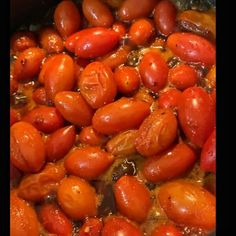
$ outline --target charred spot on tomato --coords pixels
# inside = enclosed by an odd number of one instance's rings
[[[169,68],[172,68],[179,64],[180,62],[179,58],[174,56],[175,57],[172,57],[167,60],[167,64]]]

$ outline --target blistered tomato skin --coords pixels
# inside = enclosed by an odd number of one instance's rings
[[[171,224],[163,224],[165,225],[161,225],[154,229],[154,230],[151,235],[152,236],[181,236],[183,235],[181,231],[173,225]]]
[[[181,91],[180,91],[176,89],[170,89],[166,91],[162,93],[161,92],[157,101],[157,106],[160,108],[168,108],[175,109],[178,105],[178,100],[179,100],[181,95]]]
[[[157,195],[160,204],[170,220],[171,220],[178,224],[183,224],[190,227],[199,227],[205,230],[210,231],[215,229],[216,221],[216,200],[215,196],[203,188],[197,185],[184,180],[176,180],[162,185]]]
[[[92,125],[94,129],[103,134],[107,134],[108,135],[135,128],[138,128],[142,122],[150,113],[150,105],[142,101],[131,98],[126,98],[124,97],[114,102],[104,106],[98,109],[95,113],[92,120]]]
[[[80,229],[78,235],[76,236],[100,236],[101,234],[101,230],[102,232],[103,225],[102,221],[96,218],[88,218],[85,222]]]
[[[31,173],[37,172],[41,169],[45,161],[45,148],[44,143],[41,136],[39,132],[35,127],[28,123],[23,121],[19,121],[12,125],[10,129],[10,156],[12,164],[22,171],[27,172],[33,172]]]
[[[185,90],[181,95],[178,106],[178,119],[181,127],[184,133],[189,140],[194,144],[200,147],[202,147],[204,143],[211,133],[215,125],[215,101],[212,100],[210,96],[203,88],[197,87],[192,87]]]

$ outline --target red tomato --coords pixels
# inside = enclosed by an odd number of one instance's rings
[[[28,122],[35,126],[38,130],[43,132],[46,133],[50,133],[55,131],[59,128],[61,128],[64,124],[64,120],[60,113],[59,112],[55,107],[41,106],[39,107],[37,107],[27,113],[22,119],[23,121]]]
[[[148,181],[155,182],[160,182],[179,177],[185,173],[192,167],[195,162],[197,158],[197,157],[195,153],[190,147],[183,143],[179,143],[173,148],[164,153],[154,157],[146,159],[144,162],[143,171],[142,171],[144,176]]]
[[[154,13],[154,18],[156,25],[157,30],[162,34],[165,36],[167,36],[173,32],[175,28],[176,24],[176,20],[177,10],[174,4],[169,0],[162,0],[156,5]]]
[[[215,64],[216,60],[216,51],[215,46],[204,38],[195,34],[191,33],[187,33],[183,32],[185,33],[174,33],[169,36],[167,40],[167,47],[169,47],[173,52],[176,55],[181,59],[188,62],[197,62],[205,64],[209,66]]]
[[[19,179],[21,177],[21,173],[10,161],[10,181]]]
[[[20,113],[16,110],[12,108],[10,108],[10,126],[11,126],[15,123],[21,119],[21,117]]]
[[[128,95],[130,94],[139,88],[140,82],[140,77],[139,73],[135,68],[127,66],[122,66],[124,67],[120,67],[115,70],[114,76],[118,89],[118,91],[124,94]]]
[[[163,209],[167,215],[169,219],[179,224],[191,227],[197,227],[201,228],[205,230],[214,230],[216,225],[216,200],[215,196],[203,188],[195,184],[188,182],[184,180],[177,180],[172,182],[167,183],[161,186],[157,196],[160,204]]]
[[[77,31],[78,30],[80,26],[81,20],[80,14],[76,4],[72,1],[61,1],[57,6],[54,12],[54,19],[56,27],[59,32],[62,36],[64,38],[66,38]]]
[[[141,231],[137,226],[132,223],[128,221],[123,218],[117,217],[109,217],[106,221],[102,232],[102,236],[121,236],[119,235],[126,236],[143,236],[142,232]]]
[[[46,203],[41,206],[38,214],[41,222],[45,229],[50,233],[57,234],[55,235],[62,236],[67,236],[72,235],[73,227],[72,223],[67,217],[56,204],[50,203]]]
[[[178,110],[178,114],[179,122],[184,133],[191,142],[197,146],[202,147],[204,143],[209,136],[213,129],[215,125],[215,102],[212,101],[209,94],[203,89],[199,87],[192,87],[185,90],[181,95],[179,101]]]
[[[165,87],[167,81],[168,71],[168,67],[162,56],[157,52],[152,51],[145,54],[142,59],[139,66],[139,70],[144,86],[150,89],[154,92],[158,92],[161,89]]]
[[[55,161],[60,159],[64,157],[69,151],[72,147],[75,142],[76,138],[75,126],[67,126],[59,129],[58,129],[48,137],[45,144],[47,161]]]
[[[92,125],[95,130],[103,134],[108,134],[108,135],[131,129],[138,128],[144,119],[149,115],[150,111],[149,104],[142,101],[131,98],[126,98],[124,97],[114,102],[104,106],[98,109],[95,113],[92,120]]]
[[[112,29],[117,33],[118,33],[118,34],[121,40],[125,35],[126,33],[126,28],[124,24],[121,22],[118,21],[116,22],[112,25]]]
[[[140,223],[144,221],[147,217],[149,211],[151,207],[151,198],[149,190],[146,187],[142,182],[138,181],[135,177],[131,176],[123,176],[115,183],[114,188],[114,192],[117,206],[120,213],[132,220],[136,221]]]
[[[70,51],[73,52],[78,56],[82,58],[92,58],[102,56],[113,50],[117,44],[119,40],[119,37],[117,33],[110,29],[108,29],[100,27],[93,27],[95,28],[90,28],[82,30],[70,36],[66,41],[65,47]]]
[[[154,229],[154,230],[151,235],[152,236],[181,236],[183,235],[182,232],[173,225],[171,224],[164,224],[166,225],[161,225]]]
[[[113,162],[114,161],[114,157],[110,154],[104,151],[98,147],[91,147],[87,147],[79,148],[72,151],[67,157],[65,161],[65,167],[69,174],[71,174],[82,178],[87,180],[91,180],[96,179],[108,169]]]
[[[80,77],[78,85],[80,89],[81,94],[90,106],[95,109],[104,106],[104,105],[113,101],[115,97],[117,92],[117,88],[113,73],[109,67],[101,62],[92,62],[84,69]]]
[[[45,148],[44,143],[40,134],[35,127],[28,123],[23,121],[19,121],[12,125],[10,129],[10,157],[12,164],[22,171],[27,172],[37,172],[41,169],[44,164],[45,160]]]
[[[203,146],[200,159],[200,166],[203,171],[216,173],[216,129],[214,129],[210,136],[208,138]]]
[[[11,78],[10,79],[10,96],[12,96],[16,91],[17,93],[18,87],[18,83],[15,79]]]
[[[178,100],[180,99],[181,93],[179,90],[175,89],[170,89],[166,91],[162,93],[161,92],[157,101],[159,109],[160,108],[172,108],[170,109],[176,108],[178,104]]]
[[[216,65],[213,65],[208,73],[207,73],[206,78],[207,80],[206,79],[207,86],[214,89],[215,87],[216,89]]]
[[[134,98],[145,102],[149,104],[151,106],[154,101],[154,98],[153,97],[148,90],[149,89],[143,88],[145,87],[140,87],[138,91],[134,96]]]
[[[68,177],[63,179],[60,183],[57,193],[57,199],[64,212],[71,218],[74,220],[81,220],[89,216],[95,216],[97,211],[96,195],[95,190],[89,183],[84,180],[74,176],[70,176]]]
[[[79,236],[101,236],[101,232],[103,227],[103,225],[102,221],[96,218],[88,218],[80,229],[78,234],[76,235]]]
[[[82,3],[82,5],[83,13],[85,17],[89,22],[92,26],[98,26],[105,27],[109,28],[112,24],[114,20],[112,13],[106,4],[105,4],[100,0],[84,0]]]
[[[39,87],[41,88],[37,88],[34,92],[33,91],[32,98],[37,104],[42,105],[49,105],[49,102],[47,98],[46,92],[44,87]]]
[[[186,88],[194,86],[197,82],[198,78],[197,73],[193,68],[187,65],[182,64],[180,65],[179,65],[170,69],[169,71],[168,78],[170,82],[171,83],[178,89],[183,90],[188,89]]]
[[[55,101],[55,105],[58,110],[66,120],[77,126],[86,126],[91,124],[91,122],[93,115],[93,110],[87,103],[83,98],[79,92],[63,91],[65,92],[60,92],[56,94]]]

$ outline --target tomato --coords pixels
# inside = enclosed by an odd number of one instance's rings
[[[20,179],[21,175],[21,172],[15,167],[14,166],[10,161],[10,181]]]
[[[16,91],[17,93],[18,87],[18,83],[15,79],[11,78],[10,79],[10,96],[12,96]]]
[[[102,232],[102,236],[121,236],[119,235],[126,236],[143,236],[143,235],[141,231],[137,226],[123,218],[119,217],[109,217],[106,221]]]
[[[203,146],[201,153],[200,162],[200,166],[203,171],[207,172],[211,172],[216,173],[216,130],[214,127],[214,129],[210,135],[207,139]]]
[[[131,176],[123,176],[115,183],[114,188],[114,192],[117,205],[119,212],[127,217],[132,220],[136,221],[140,223],[144,221],[145,221],[146,218],[149,211],[151,207],[151,198],[149,191],[144,184],[136,179],[135,177]]]
[[[150,114],[149,104],[132,98],[126,98],[124,97],[114,102],[104,106],[98,109],[95,113],[92,120],[92,125],[95,130],[103,134],[114,134],[126,130],[138,128],[142,121]]]
[[[95,131],[92,126],[87,126],[89,127],[84,127],[79,134],[79,141],[84,144],[87,144],[93,146],[98,146],[103,144],[107,141],[107,137]]]
[[[216,88],[216,65],[213,65],[210,70],[207,74],[206,76],[207,86],[211,88]]]
[[[15,236],[28,235],[33,236],[37,236],[40,234],[39,229],[39,224],[35,210],[26,202],[20,198],[19,198],[15,192],[11,192],[10,195],[10,235]]]
[[[140,77],[139,73],[135,68],[127,66],[122,66],[124,67],[120,67],[115,70],[114,76],[118,89],[118,91],[124,94],[128,95],[130,94],[139,88],[140,82]]]
[[[22,198],[29,201],[36,202],[42,201],[49,195],[56,192],[58,185],[59,181],[63,179],[64,178],[66,173],[65,171],[64,164],[63,162],[52,163],[48,162],[42,171],[38,173],[25,176],[21,181],[18,188],[18,195]]]
[[[92,108],[88,105],[79,92],[63,91],[65,92],[60,92],[56,94],[55,101],[55,105],[58,110],[66,120],[73,124],[77,126],[86,126],[91,124],[91,121],[94,113]]]
[[[84,0],[82,3],[82,5],[83,13],[85,17],[89,22],[92,26],[98,26],[105,27],[109,28],[112,24],[114,20],[112,13],[106,4],[105,4],[100,0]]]
[[[16,110],[12,108],[10,108],[10,126],[11,126],[15,123],[19,121],[21,118],[21,117],[20,113]]]
[[[64,39],[65,38],[66,38],[77,31],[78,30],[80,26],[81,20],[80,14],[76,4],[72,1],[61,1],[57,6],[54,12],[54,21],[57,29]]]
[[[95,216],[97,211],[96,200],[96,196],[95,189],[88,183],[84,180],[74,176],[70,176],[68,177],[63,179],[60,183],[57,193],[57,199],[64,212],[71,218],[75,220],[81,220],[88,216]]]
[[[122,132],[113,137],[107,142],[106,147],[107,151],[112,154],[115,155],[131,155],[135,153],[136,151],[135,145],[134,145],[137,134],[137,130],[127,130],[129,131]]]
[[[174,141],[177,135],[177,120],[172,110],[170,109],[158,109],[150,114],[143,122],[139,128],[135,142],[135,146],[138,152],[144,156],[152,156],[157,154],[163,151],[169,147]]]
[[[126,28],[124,24],[121,22],[118,21],[116,22],[112,25],[112,29],[117,33],[118,33],[120,39],[121,39],[125,36],[126,32]]]
[[[187,33],[185,32],[183,33],[174,33],[169,36],[167,40],[167,47],[169,47],[173,52],[173,53],[181,59],[188,62],[197,62],[205,64],[208,66],[215,64],[216,60],[216,51],[215,46],[204,38],[200,36],[191,33]]]
[[[188,182],[184,180],[176,180],[162,185],[157,195],[160,204],[163,209],[167,215],[169,219],[179,224],[183,224],[190,227],[199,227],[205,230],[214,230],[216,223],[216,201],[215,196],[203,188],[195,184]]]
[[[58,129],[47,138],[45,145],[46,151],[46,155],[47,161],[55,161],[60,159],[64,157],[69,151],[72,147],[75,142],[76,138],[76,134],[75,127],[73,126],[68,126]]]
[[[91,147],[87,147],[79,148],[72,151],[67,157],[65,161],[65,167],[68,173],[82,178],[87,180],[91,180],[96,179],[106,171],[114,161],[114,157],[110,154],[102,150],[101,148],[97,147]]]
[[[30,123],[35,126],[38,130],[43,132],[46,133],[50,133],[55,131],[59,128],[61,128],[64,124],[64,120],[60,113],[59,112],[55,107],[41,106],[39,106],[28,112],[22,119],[22,121],[24,121]]]
[[[138,5],[137,7],[137,1],[135,0],[126,0],[124,1],[123,1],[118,11],[118,17],[123,21],[131,21],[137,18],[145,17],[149,15],[155,6],[155,5],[157,1],[155,0],[148,0],[150,1],[143,0],[139,0]]]
[[[39,212],[39,217],[42,224],[46,230],[50,233],[57,234],[55,235],[61,236],[65,236],[72,235],[73,227],[72,223],[67,217],[56,204],[50,203],[46,203],[41,206]]]
[[[102,232],[103,225],[102,221],[96,218],[88,218],[85,222],[80,229],[78,235],[76,236],[100,236],[101,234],[101,230]]]
[[[204,143],[209,136],[213,129],[215,125],[215,102],[212,101],[209,94],[203,89],[199,87],[192,87],[185,90],[181,95],[178,106],[178,116],[179,122],[184,133],[191,142],[197,146],[202,147]]]
[[[10,157],[12,164],[22,171],[27,172],[37,172],[41,169],[44,164],[45,160],[45,148],[44,143],[41,136],[39,132],[35,127],[28,123],[23,121],[19,121],[12,125],[10,129]]]
[[[141,61],[139,66],[139,70],[144,86],[150,89],[154,92],[158,92],[160,89],[164,88],[167,82],[168,71],[168,67],[166,63],[162,57],[159,53],[154,51],[150,51],[144,55]]]
[[[179,65],[170,69],[169,71],[168,78],[171,84],[172,83],[177,89],[181,90],[184,90],[195,85],[197,83],[198,79],[197,72],[191,67],[187,65],[183,64],[182,64],[180,65]]]
[[[62,52],[64,48],[63,41],[59,34],[58,35],[57,31],[50,27],[45,27],[40,31],[39,38],[40,43],[41,47],[47,51],[47,53],[58,53]]]
[[[171,149],[162,154],[159,155],[151,158],[146,159],[144,162],[143,171],[142,171],[144,176],[148,181],[155,182],[160,182],[175,178],[180,176],[187,172],[193,165],[196,161],[197,157],[196,153],[187,145],[183,143],[179,143]]]
[[[41,64],[43,60],[45,57],[45,51],[42,49],[34,47],[30,48],[29,48],[21,52],[18,57],[14,63],[13,72],[15,77],[14,78],[18,81],[28,81],[34,79],[34,77],[36,77],[40,71]]]
[[[162,0],[156,5],[154,13],[154,18],[157,30],[162,34],[165,36],[167,36],[171,34],[174,30],[176,25],[176,20],[177,10],[174,4],[169,0]]]
[[[163,224],[165,225],[161,225],[154,229],[154,230],[151,235],[152,236],[181,236],[183,235],[182,232],[173,225],[171,224]]]
[[[103,106],[104,105],[113,101],[115,97],[117,92],[117,88],[113,73],[109,67],[101,62],[92,62],[84,69],[80,77],[79,81],[78,86],[80,89],[81,94],[87,102],[92,108],[96,109]]]
[[[134,98],[145,102],[149,104],[151,106],[154,101],[154,98],[153,97],[148,90],[149,89],[143,88],[145,87],[140,87],[138,91],[134,96]]]
[[[47,98],[46,92],[44,87],[40,87],[38,88],[33,92],[32,97],[32,98],[37,104],[42,105],[48,105],[49,103],[48,99]]]
[[[93,58],[101,56],[103,56],[114,49],[117,44],[118,44],[119,38],[118,34],[112,30],[101,27],[93,27],[95,28],[90,28],[82,30],[70,36],[66,41],[65,46],[69,51],[74,52],[78,57],[85,58]]]
[[[73,87],[75,82],[74,64],[73,60],[69,55],[63,54],[57,54],[44,63],[41,71],[39,75],[39,81],[41,82],[43,81],[45,85],[46,94],[48,98],[49,99],[53,102],[55,95],[59,92],[68,90],[72,90]]]
[[[178,102],[180,98],[181,94],[181,92],[179,90],[175,89],[170,89],[166,91],[161,93],[160,94],[158,99],[157,102],[159,108],[170,108],[172,109],[177,107],[178,106]]]

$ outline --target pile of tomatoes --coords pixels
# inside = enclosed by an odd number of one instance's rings
[[[13,33],[11,39],[10,100],[10,161],[11,181],[10,206],[11,236],[25,235],[92,236],[154,236],[207,235],[216,229],[216,200],[215,193],[216,151],[215,108],[216,102],[215,13],[214,9],[204,12],[190,10],[180,11],[174,3],[169,0],[84,0],[79,4],[71,0],[59,1],[54,10],[51,24],[42,24],[34,32],[27,29]]]

